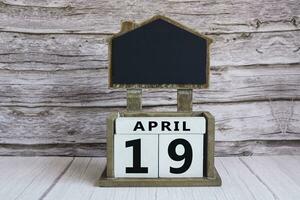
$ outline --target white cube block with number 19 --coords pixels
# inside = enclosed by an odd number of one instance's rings
[[[173,135],[159,135],[159,177],[203,177],[203,140],[204,134],[175,134]]]
[[[124,177],[131,178],[137,177],[154,178],[158,178],[158,135],[144,135],[140,134],[134,135],[114,134],[114,169],[115,177]]]

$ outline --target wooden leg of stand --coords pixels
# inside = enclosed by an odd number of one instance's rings
[[[193,90],[191,89],[178,89],[177,92],[177,111],[180,112],[192,112],[192,98]]]
[[[141,111],[142,109],[142,100],[141,102],[142,94],[142,89],[127,89],[127,110],[130,111]]]

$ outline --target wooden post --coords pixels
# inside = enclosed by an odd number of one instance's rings
[[[177,92],[177,111],[180,112],[192,112],[192,99],[193,89],[178,89]]]
[[[131,30],[134,29],[134,28],[136,24],[132,21],[123,21],[121,25],[121,32],[126,32]]]
[[[141,99],[142,95],[142,89],[127,89],[127,110],[130,111],[141,111],[142,109],[142,103]]]

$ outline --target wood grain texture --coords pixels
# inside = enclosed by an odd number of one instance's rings
[[[53,188],[47,195],[45,195],[44,199],[91,199],[92,191],[90,191],[98,187],[95,186],[97,180],[100,176],[105,167],[105,158],[92,158],[86,157],[88,158],[75,158],[75,159],[70,167]]]
[[[58,156],[56,155],[63,156],[81,156],[106,157],[106,143],[81,143],[77,142],[75,143],[58,143],[50,144],[46,143],[34,144],[18,144],[10,143],[0,144],[0,156]]]
[[[107,68],[108,52],[108,46],[107,39],[112,35],[97,35],[93,34],[83,35],[61,34],[53,34],[41,35],[0,32],[0,69],[56,71],[58,70],[83,69]],[[300,42],[298,38],[300,37],[300,30],[295,31],[272,32],[252,33],[240,33],[213,35],[209,35],[214,41],[211,45],[211,66],[233,66],[263,64],[291,64],[300,62],[300,49],[299,51]]]
[[[105,107],[126,106],[126,91],[121,89],[113,90],[107,88],[107,69],[99,69],[79,70],[45,72],[35,71],[0,70],[0,105],[5,106],[22,106],[29,107],[50,106],[91,107],[89,106]],[[295,65],[284,65],[262,66],[258,65],[243,67],[232,67],[212,68],[211,75],[210,89],[194,90],[193,99],[193,103],[210,103],[256,101],[283,100],[290,100],[299,101],[300,87],[300,64]],[[169,90],[165,89],[153,90],[143,90],[143,95],[142,102],[144,106],[155,105],[176,105],[176,90]]]
[[[279,162],[274,160],[274,158],[270,157],[271,158],[265,157],[255,159],[247,158],[241,158],[241,160],[247,167],[255,176],[260,178],[261,182],[265,185],[268,186],[274,197],[274,199],[298,199],[300,196],[300,187],[295,178],[298,176],[291,178],[291,173],[296,170],[292,163],[293,162],[282,164],[293,157],[289,158],[285,157]],[[299,165],[299,157],[294,157],[294,163],[298,161]],[[291,191],[286,194],[287,187]],[[284,167],[280,166],[284,165]],[[289,166],[286,165],[289,164]]]
[[[73,158],[67,158],[43,157],[45,158],[37,157],[28,157],[24,158],[18,157],[1,157],[0,160],[1,165],[0,180],[1,189],[0,192],[0,197],[7,199],[39,199],[43,194],[52,184],[59,176],[63,171],[72,159]]]
[[[131,0],[117,1],[93,1],[73,0],[69,1],[65,0],[51,2],[46,1],[3,0],[0,5],[1,13],[0,17],[1,19],[0,26],[2,31],[13,32],[40,33],[70,33],[74,34],[91,33],[107,33],[118,32],[120,21],[132,19],[138,21],[144,20],[151,17],[156,14],[164,14],[180,22],[203,32],[227,33],[236,32],[246,32],[294,30],[298,30],[300,8],[297,0],[293,0],[286,1],[282,0],[278,1],[274,0],[260,1],[243,0],[233,2],[228,0],[222,1],[221,0],[215,1],[206,0],[202,1],[179,0],[161,1],[157,0],[151,1],[143,0],[129,1]]]
[[[163,14],[214,39],[211,50],[211,66],[210,89],[193,90],[194,111],[210,111],[216,118],[216,155],[224,156],[233,155],[300,154],[299,142],[300,128],[300,32],[299,25],[300,9],[299,2],[295,0],[286,1],[282,0],[254,1],[250,0],[232,1],[191,0],[148,1],[144,0],[128,1],[85,1],[79,0],[41,1],[1,0],[0,6],[0,155],[58,155],[105,156],[105,144],[106,118],[110,112],[126,109],[126,90],[108,90],[108,51],[107,38],[120,30],[120,21],[125,20],[134,20],[139,23],[156,14]],[[142,103],[147,111],[176,111],[176,90],[144,90]]]
[[[98,179],[105,168],[106,162],[104,158],[95,158],[87,157],[83,158],[49,157],[0,157],[0,197],[7,199],[44,199],[48,200],[57,199],[79,199],[83,200],[90,199],[117,200],[138,199],[155,200],[153,199],[162,200],[168,198],[182,200],[193,200],[197,199],[204,200],[213,200],[218,199],[223,200],[238,200],[242,199],[251,200],[264,200],[268,199],[285,200],[292,200],[299,199],[300,195],[299,168],[300,156],[261,156],[257,157],[253,157],[228,157],[216,158],[216,166],[219,172],[223,182],[222,187],[189,187],[145,188],[141,187],[137,188],[128,187],[122,188],[108,188],[94,187]]]
[[[88,108],[78,107],[71,108],[65,107],[41,107],[33,108],[15,107],[1,107],[0,111],[1,115],[1,142],[12,143],[30,144],[49,143],[74,143],[78,142],[85,143],[91,143],[100,142],[104,140],[106,134],[105,129],[107,115],[113,110],[118,111],[125,110],[118,108],[108,108],[86,107]],[[202,104],[194,105],[194,110],[199,111],[208,111],[214,115],[216,120],[216,141],[231,141],[265,139],[299,139],[300,135],[298,132],[300,116],[300,104],[290,101],[272,101],[270,102],[234,103],[222,104]],[[164,105],[163,107],[151,107],[145,108],[145,111],[176,111],[176,106],[169,107]]]
[[[263,157],[241,158],[236,157],[220,158],[216,158],[216,166],[223,181],[222,187],[189,187],[145,188],[141,187],[135,188],[130,187],[124,188],[108,188],[94,187],[100,172],[104,170],[105,159],[99,158],[76,158],[72,164],[66,172],[52,189],[45,197],[45,199],[113,199],[115,200],[120,199],[145,199],[149,200],[170,198],[171,199],[185,200],[206,199],[212,200],[216,199],[233,200],[245,199],[250,200],[257,199],[255,200],[276,199],[293,200],[299,198],[299,169],[293,164],[299,164],[299,156],[278,156],[274,157]],[[256,161],[262,166],[259,168],[255,166]],[[268,171],[265,173],[261,172]]]
[[[10,148],[7,144],[2,153],[6,155],[11,148],[11,153],[17,155],[24,153],[13,149],[15,145],[28,144],[28,151],[34,154],[35,150],[38,155],[47,154],[53,155],[57,154],[68,155],[89,155],[88,152],[92,155],[104,155],[103,149],[101,150],[95,149],[95,143],[104,143],[106,134],[106,119],[109,113],[113,110],[117,111],[123,108],[73,107],[39,107],[33,108],[13,107],[1,107],[0,111],[2,123],[0,127],[1,135],[1,142],[11,144]],[[281,153],[285,154],[289,153],[294,154],[299,153],[299,138],[300,104],[292,101],[275,101],[263,102],[255,102],[219,104],[198,104],[194,105],[194,110],[206,110],[212,113],[216,119],[216,141],[226,141],[229,143],[217,143],[217,155],[263,154],[264,148],[268,154]],[[269,143],[272,147],[272,142],[267,143],[259,142],[260,140],[283,141],[281,140],[294,141],[282,147],[284,150],[269,149]],[[144,110],[151,111],[176,111],[176,106],[165,106],[161,107],[148,107]],[[50,151],[43,153],[40,144],[48,145]],[[63,153],[62,144],[66,145],[66,152]],[[85,146],[81,147],[80,143],[85,143]],[[294,145],[295,149],[291,148],[290,145]],[[279,146],[278,141],[275,146]],[[77,147],[75,143],[79,143]],[[58,145],[57,148],[53,144]],[[26,145],[22,146],[26,149]]]
[[[16,156],[54,156],[58,155],[63,156],[79,156],[106,157],[106,143],[80,143],[75,143],[45,144],[42,143],[40,144],[0,144],[1,156],[9,156],[7,155]],[[300,155],[300,140],[246,140],[244,141],[217,141],[215,149],[215,156],[220,156],[224,157],[233,156],[242,156],[283,155]]]

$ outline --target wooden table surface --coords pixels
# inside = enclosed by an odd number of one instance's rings
[[[274,156],[264,157],[220,157],[216,158],[216,167],[219,172],[223,182],[222,187],[195,187],[185,188],[181,187],[173,188],[104,188],[96,187],[95,184],[105,166],[106,158],[76,157],[0,157],[0,199],[65,199],[95,199],[99,200],[110,199],[108,200],[118,199],[122,200],[131,199],[143,200],[150,199],[182,199],[186,200],[193,199],[203,199],[207,200],[214,199],[234,199],[238,200],[255,199],[267,200],[271,199],[294,200],[300,199],[300,156]]]

